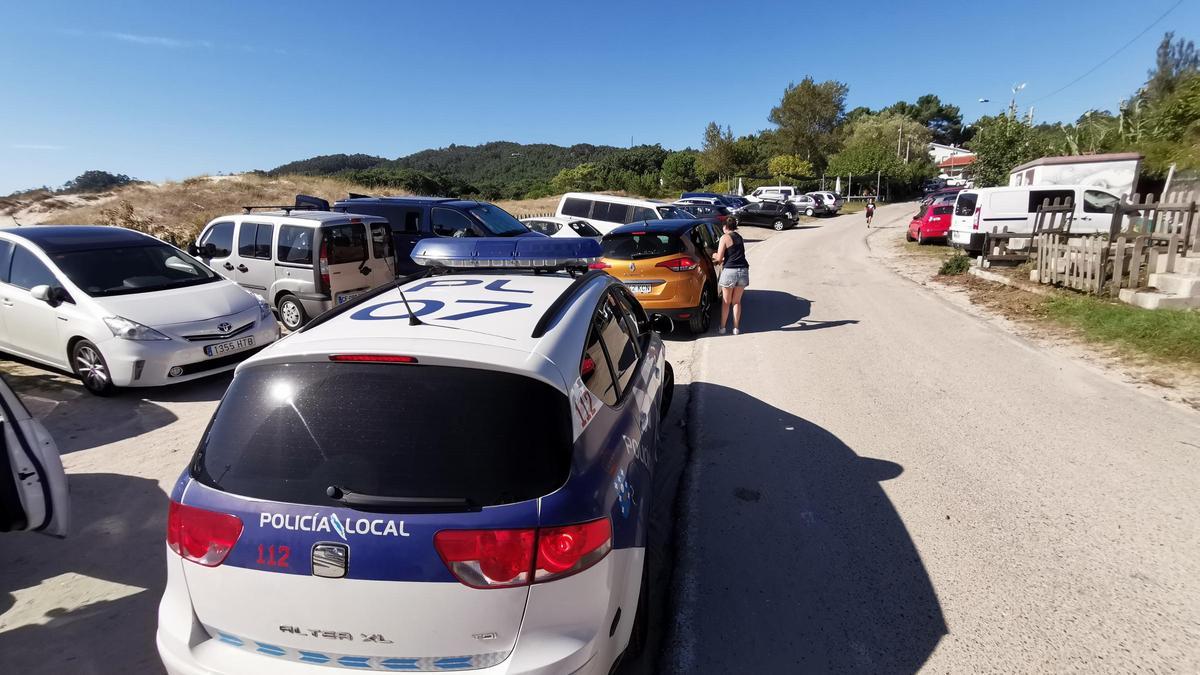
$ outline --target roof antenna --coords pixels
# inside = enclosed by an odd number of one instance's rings
[[[410,326],[424,325],[424,322],[419,319],[412,311],[410,306],[400,285],[398,283],[397,288],[399,294],[408,314],[408,322]]]

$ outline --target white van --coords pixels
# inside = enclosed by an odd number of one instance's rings
[[[219,274],[266,299],[286,328],[296,330],[313,317],[338,304],[396,278],[392,232],[387,220],[381,217],[324,211],[287,210],[268,212],[253,212],[216,218],[205,226],[191,251]]]
[[[755,189],[750,194],[746,195],[746,199],[755,202],[760,202],[764,200],[779,201],[791,200],[803,193],[795,186],[763,186]]]
[[[995,230],[1023,233],[1032,232],[1035,227],[1038,207],[1046,200],[1071,200],[1074,206],[1074,218],[1071,228],[1072,232],[1085,233],[1107,232],[1110,227],[1112,216],[1121,198],[1101,188],[1090,186],[1055,185],[1041,186],[998,187],[965,190],[957,194],[949,236],[949,244],[975,254],[983,250],[985,235]]]
[[[585,220],[603,234],[607,234],[618,226],[629,223],[648,220],[675,219],[694,219],[694,217],[677,207],[662,201],[591,193],[567,193],[560,200],[555,215],[574,219]]]

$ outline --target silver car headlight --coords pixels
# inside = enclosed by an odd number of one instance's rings
[[[159,341],[170,340],[170,337],[154,329],[131,320],[117,316],[103,317],[104,322],[115,337],[129,340],[142,341]]]
[[[253,294],[258,304],[259,310],[260,321],[265,321],[271,314],[271,307],[261,295]]]

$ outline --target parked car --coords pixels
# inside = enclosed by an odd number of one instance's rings
[[[759,202],[765,200],[771,200],[776,201],[789,200],[798,195],[802,194],[798,188],[794,186],[763,186],[755,189],[746,197],[751,202]]]
[[[935,240],[946,240],[954,212],[954,196],[940,198],[930,203],[922,203],[917,213],[910,222],[906,234],[906,240],[923,244]]]
[[[831,206],[832,202],[827,202],[825,198],[819,194],[807,194],[794,197],[788,201],[796,205],[798,210],[802,212],[807,216],[835,215],[837,211]]]
[[[614,229],[602,239],[603,258],[592,265],[592,269],[601,269],[622,281],[647,311],[662,313],[675,320],[686,321],[691,332],[699,334],[708,331],[713,309],[718,302],[717,283],[719,268],[711,261],[718,244],[708,223],[694,219],[671,219],[632,223]]]
[[[588,238],[599,241],[602,236],[600,232],[587,221],[575,218],[555,216],[543,216],[520,219],[522,223],[526,225],[531,231],[551,237],[570,238]]]
[[[100,395],[112,394],[118,387],[157,386],[194,379],[229,370],[279,337],[279,329],[267,302],[219,275],[184,252],[153,237],[122,228],[101,226],[27,226],[0,230],[0,300],[3,304],[0,343],[1,350],[75,374],[89,392]]]
[[[373,216],[319,211],[287,210],[256,212],[247,209],[247,213],[216,218],[205,226],[190,252],[200,258],[216,272],[266,299],[277,313],[280,321],[289,330],[296,330],[313,317],[364,292],[396,279],[396,266],[391,229],[385,219]]]
[[[927,204],[931,203],[935,200],[948,197],[953,201],[954,197],[965,188],[958,186],[949,186],[926,194],[922,198],[921,203]]]
[[[575,272],[601,253],[596,241],[538,238],[422,240],[412,255],[442,272],[359,298],[332,312],[240,367],[170,495],[166,533],[166,579],[157,617],[156,646],[168,674],[277,673],[321,675],[348,670],[608,675],[623,654],[636,655],[649,630],[648,521],[662,418],[669,408],[674,379],[658,331],[671,325],[664,317],[648,316],[626,288],[604,273],[569,274],[542,266],[550,259]],[[413,324],[403,308],[409,304],[424,321]],[[497,254],[509,263],[501,269],[490,268]]]
[[[739,196],[706,192],[683,192],[675,204],[684,203],[715,203],[726,207],[730,209],[738,208],[750,202]]]
[[[70,504],[68,483],[55,442],[41,422],[32,417],[19,398],[0,376],[0,432],[3,436],[4,447],[0,454],[0,532],[31,531],[58,537],[67,536],[70,522]]]
[[[692,217],[700,219],[710,219],[719,225],[724,223],[730,216],[732,210],[722,205],[717,204],[687,203],[676,202],[674,205],[686,212]]]
[[[798,215],[796,206],[789,201],[763,201],[750,204],[732,213],[738,225],[770,226],[779,231],[793,227],[797,224]]]
[[[814,191],[807,193],[809,196],[818,197],[822,200],[828,209],[831,215],[836,215],[844,205],[844,200],[841,195],[831,191]]]
[[[996,187],[966,190],[957,193],[949,240],[952,246],[977,254],[983,250],[985,234],[997,229],[1020,233],[1032,233],[1036,222],[1038,208],[1046,201],[1071,199],[1074,207],[1072,232],[1083,233],[1107,232],[1112,222],[1112,215],[1120,201],[1119,197],[1099,187],[1076,185]]]
[[[566,217],[584,219],[604,234],[623,224],[648,220],[690,218],[688,214],[677,207],[658,200],[652,200],[591,193],[567,193],[561,198],[556,211],[556,215]]]
[[[411,258],[412,249],[422,239],[436,237],[541,237],[499,206],[486,202],[453,198],[400,196],[383,197],[352,194],[332,205],[332,211],[370,215],[384,218],[391,226],[395,250],[395,267],[397,275],[407,275],[422,269]],[[297,205],[326,210],[331,208],[325,200],[304,195],[297,195]]]

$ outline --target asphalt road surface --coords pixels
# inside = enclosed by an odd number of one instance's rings
[[[687,418],[690,457],[682,484],[672,620],[660,671],[689,673],[790,672],[1200,671],[1200,415],[1163,403],[1084,364],[1065,360],[964,311],[937,293],[893,274],[871,254],[863,215],[821,220],[822,227],[775,234],[745,227],[751,271],[742,336],[713,336],[693,343]],[[904,226],[914,209],[909,204],[881,208],[875,225]]]

